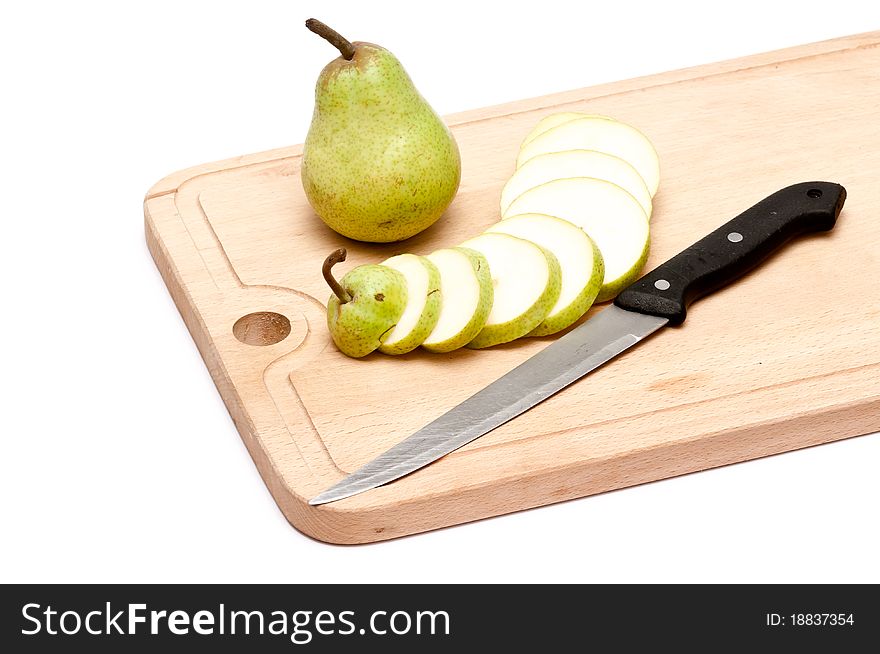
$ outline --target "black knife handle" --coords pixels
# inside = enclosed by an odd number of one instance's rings
[[[695,300],[734,281],[753,268],[792,238],[808,233],[833,229],[846,197],[845,188],[835,183],[816,181],[792,185],[774,193],[645,275],[618,295],[614,303],[622,309],[668,318],[669,324],[676,325],[684,321],[688,306]]]

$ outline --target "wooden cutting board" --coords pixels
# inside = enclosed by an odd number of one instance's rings
[[[463,170],[460,192],[443,218],[432,228],[402,244],[373,245],[349,241],[329,230],[311,211],[299,183],[301,145],[204,165],[170,175],[151,188],[144,203],[148,246],[259,470],[287,519],[302,532],[326,542],[355,543],[381,540],[578,497],[880,430],[880,85],[880,31],[755,56],[467,112],[447,118],[462,150]],[[379,489],[328,505],[309,507],[307,500],[554,341],[528,338],[488,350],[389,357],[376,353],[358,361],[340,355],[327,334],[324,304],[329,294],[320,274],[321,261],[334,247],[347,246],[350,259],[338,271],[405,251],[422,254],[463,241],[498,220],[499,191],[513,169],[519,143],[540,117],[561,110],[606,114],[637,126],[655,142],[664,172],[652,222],[652,268],[773,191],[795,182],[819,179],[843,183],[849,196],[834,232],[797,241],[740,282],[694,305],[685,326],[669,329],[518,418],[421,471]]]

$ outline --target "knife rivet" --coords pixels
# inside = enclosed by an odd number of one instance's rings
[[[743,239],[743,235],[738,232],[732,232],[727,235],[728,240],[733,243],[740,243]]]
[[[662,291],[668,290],[671,286],[670,282],[664,279],[659,279],[654,282],[655,288]]]

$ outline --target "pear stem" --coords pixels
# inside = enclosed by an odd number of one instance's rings
[[[322,22],[313,18],[306,20],[305,25],[309,30],[325,39],[340,51],[344,59],[351,60],[355,53],[355,48],[352,43],[346,39],[337,32]]]
[[[346,248],[340,248],[331,253],[324,262],[322,268],[323,277],[342,304],[352,301],[351,296],[339,283],[333,276],[331,270],[332,266],[346,259],[347,253]]]

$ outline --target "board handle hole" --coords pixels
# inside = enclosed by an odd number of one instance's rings
[[[276,344],[284,340],[291,333],[291,324],[287,316],[274,312],[264,311],[248,314],[238,319],[233,326],[233,334],[242,343],[255,346],[267,346]]]
[[[823,193],[821,189],[814,188],[807,190],[807,196],[814,199],[822,197]]]

